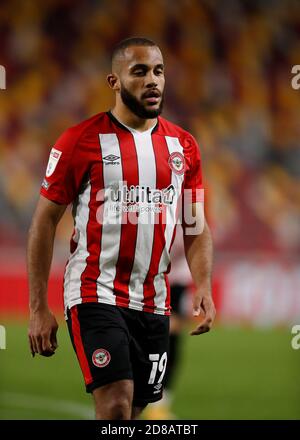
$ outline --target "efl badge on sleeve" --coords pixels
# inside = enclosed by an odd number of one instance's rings
[[[46,177],[50,177],[53,173],[62,154],[62,152],[54,148],[52,148],[50,154],[47,166],[46,173]]]

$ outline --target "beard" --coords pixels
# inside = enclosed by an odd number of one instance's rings
[[[122,85],[121,86],[121,98],[123,102],[131,111],[133,113],[137,116],[144,119],[151,119],[156,117],[160,115],[162,111],[163,108],[163,104],[164,96],[162,93],[162,98],[159,107],[156,109],[146,109],[144,105],[133,95]]]

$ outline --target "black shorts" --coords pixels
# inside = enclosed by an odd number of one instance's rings
[[[77,356],[84,378],[87,392],[91,392],[96,388],[112,382],[124,379],[134,380],[134,389],[133,406],[143,406],[148,403],[160,400],[162,396],[168,354],[169,334],[169,316],[155,314],[99,303],[84,303],[72,307],[67,313],[67,323],[73,346]]]

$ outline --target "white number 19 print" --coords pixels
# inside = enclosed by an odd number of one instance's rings
[[[149,379],[148,384],[151,384],[155,383],[155,379],[157,374],[157,370],[161,373],[157,383],[161,383],[163,379],[166,370],[167,362],[167,352],[164,352],[160,358],[159,354],[149,354],[149,360],[152,361],[152,368]]]

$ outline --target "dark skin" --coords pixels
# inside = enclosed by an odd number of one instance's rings
[[[52,258],[54,241],[57,224],[58,224],[66,209],[66,205],[59,205],[48,200],[41,196],[39,200],[34,214],[29,232],[27,255],[27,262],[30,292],[30,302],[29,306],[30,312],[30,318],[28,334],[31,352],[33,357],[37,353],[46,356],[50,356],[54,354],[57,347],[57,342],[56,335],[58,327],[57,321],[49,309],[47,298],[47,286]]]
[[[197,324],[195,329],[190,332],[190,336],[199,335],[210,331],[216,315],[216,311],[212,297],[212,292],[211,277],[212,271],[213,249],[211,234],[204,216],[203,207],[201,203],[195,203],[192,205],[193,215],[200,226],[200,231],[195,234],[186,231],[186,226],[183,222],[184,236],[183,234],[185,253],[186,257],[196,289],[193,299],[193,314],[196,318],[202,316],[201,321]]]
[[[30,317],[28,333],[30,349],[33,357],[37,353],[43,356],[52,356],[58,347],[56,334],[58,329],[58,324],[48,305],[47,296],[47,287],[52,258],[55,235],[57,226],[65,211],[67,206],[54,203],[41,196],[38,202],[32,221],[28,238],[27,261],[30,296]],[[126,88],[146,111],[156,111],[160,107],[165,83],[163,57],[157,46],[134,46],[128,48],[114,59],[112,67],[112,73],[108,75],[107,80],[110,88],[115,92],[116,100],[112,113],[123,123],[142,132],[150,128],[156,124],[157,116],[146,118],[139,117],[124,104],[121,94],[122,87]],[[191,334],[201,334],[210,330],[215,316],[215,311],[211,295],[211,284],[212,248],[209,230],[206,224],[203,233],[195,235],[188,235],[184,237],[187,260],[193,277],[197,287],[197,291],[194,299],[194,310],[196,315],[204,312],[204,319]],[[121,380],[96,389],[93,393],[97,419],[135,419],[144,408],[132,406],[133,390],[133,380]]]

